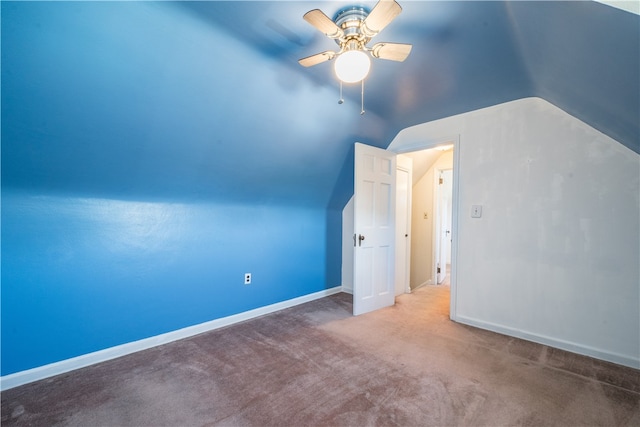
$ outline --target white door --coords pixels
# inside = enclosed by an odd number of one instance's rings
[[[410,157],[402,155],[397,155],[396,199],[397,203],[396,214],[396,269],[395,296],[410,292],[410,286],[409,282],[410,274],[411,223],[412,167],[413,161]]]
[[[437,273],[437,283],[440,284],[445,280],[446,274],[447,254],[449,230],[447,230],[447,204],[445,199],[441,197],[439,204],[439,214],[440,218],[439,237],[440,242],[439,247],[439,251]]]
[[[438,215],[437,220],[437,253],[436,268],[437,284],[441,283],[445,280],[447,272],[447,264],[450,259],[451,227],[451,190],[452,192],[451,178],[452,174],[450,170],[439,171],[437,198],[437,211]]]
[[[379,309],[394,304],[395,260],[396,160],[396,155],[392,152],[358,143],[355,146],[354,214],[354,277],[353,314],[358,315]]]
[[[446,263],[447,265],[451,264],[452,246],[452,219],[453,205],[452,207],[453,199],[453,169],[443,170],[444,181],[446,188],[446,198],[447,214],[445,218],[446,225],[446,229],[445,233],[447,234],[446,245]],[[448,271],[449,275],[452,271]]]

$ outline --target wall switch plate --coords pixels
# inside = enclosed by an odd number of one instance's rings
[[[471,216],[473,218],[481,218],[482,214],[482,206],[480,205],[472,205]]]
[[[251,273],[245,273],[244,278],[244,284],[250,284],[251,282]]]

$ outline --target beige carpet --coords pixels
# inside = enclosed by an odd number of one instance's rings
[[[509,426],[520,425],[543,426],[640,426],[640,371],[603,362],[450,322],[448,318],[449,286],[429,286],[398,298],[396,306],[358,317],[351,317],[351,295],[339,294],[267,316],[56,377],[2,392],[2,426],[384,426]]]

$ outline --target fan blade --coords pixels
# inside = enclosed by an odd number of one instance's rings
[[[388,25],[402,10],[401,6],[394,0],[380,0],[374,7],[362,23],[362,29],[364,34],[369,37],[373,37]]]
[[[336,53],[332,51],[326,51],[321,53],[320,53],[298,60],[299,64],[305,67],[308,67],[316,65],[320,63],[328,61],[332,59],[336,56]]]
[[[328,16],[318,9],[314,9],[306,13],[303,17],[303,19],[330,38],[335,39],[342,37],[344,34],[343,30],[334,23]]]
[[[374,57],[382,59],[396,61],[401,62],[405,60],[411,52],[412,46],[411,44],[406,44],[392,43],[382,42],[374,45],[371,49],[371,53]]]

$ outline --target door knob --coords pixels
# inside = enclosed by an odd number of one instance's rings
[[[365,241],[365,236],[362,235],[358,235],[359,245],[360,247],[362,242],[364,239]]]

